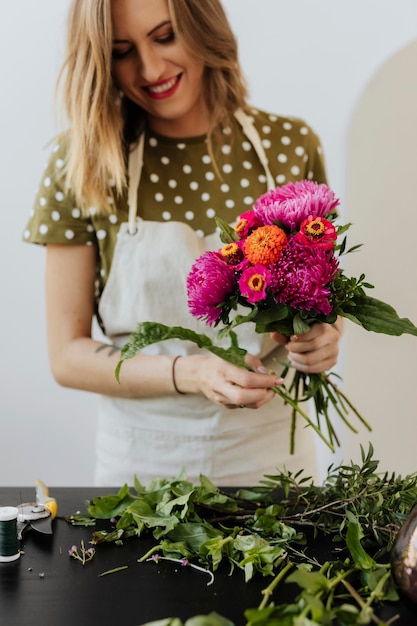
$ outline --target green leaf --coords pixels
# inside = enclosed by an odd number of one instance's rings
[[[215,221],[217,226],[220,230],[220,238],[222,242],[226,244],[238,241],[239,239],[235,229],[226,222],[219,217],[215,217]]]
[[[388,335],[398,336],[404,334],[409,334],[417,336],[417,327],[407,318],[400,318],[394,308],[390,305],[380,300],[364,295],[360,296],[356,295],[353,299],[355,306],[353,311],[346,315],[342,308],[340,314],[347,317],[360,325],[367,330]]]
[[[139,521],[143,523],[146,528],[159,528],[159,533],[155,533],[155,537],[160,536],[169,532],[179,523],[178,517],[174,515],[164,514],[159,514],[158,510],[154,511],[154,509],[147,504],[144,500],[137,500],[130,505],[128,509],[135,521]]]
[[[120,370],[124,361],[134,357],[145,347],[152,344],[171,339],[179,339],[193,342],[199,347],[208,351],[233,364],[247,369],[245,358],[247,351],[238,346],[235,334],[230,330],[231,346],[226,349],[215,345],[208,336],[180,327],[169,327],[163,324],[152,322],[144,322],[138,324],[135,330],[130,336],[128,341],[122,349],[121,357],[116,367],[115,374],[116,378],[120,383]]]
[[[117,529],[110,532],[104,531],[106,530],[97,531],[93,533],[92,542],[95,546],[101,543],[109,543],[118,542],[124,534],[124,531],[121,529]]]
[[[128,485],[126,483],[119,491],[118,493],[94,498],[89,504],[87,508],[90,515],[97,519],[110,519],[114,517],[117,517],[122,514],[133,500],[135,498],[130,494]]]
[[[88,515],[81,513],[75,513],[68,516],[64,516],[63,519],[74,526],[85,526],[83,527],[92,526],[96,526],[96,520]]]
[[[193,558],[194,554],[192,550],[190,550],[185,542],[172,542],[167,539],[163,539],[160,544],[160,548],[162,551],[165,557],[174,558]]]
[[[184,541],[194,552],[199,553],[201,546],[210,539],[215,537],[222,536],[223,533],[207,523],[203,522],[199,523],[187,522],[183,522],[175,527],[169,534],[169,539],[179,542]]]
[[[265,575],[273,575],[274,569],[274,563],[285,554],[285,549],[280,546],[270,544],[268,540],[262,538],[255,535],[238,535],[233,542],[233,548],[241,552],[243,556],[237,565],[245,570],[245,581],[248,582],[253,576],[256,571]]]
[[[310,330],[310,326],[303,320],[299,313],[298,313],[294,316],[293,325],[294,333],[297,335],[302,335],[306,333]]]
[[[377,565],[373,558],[365,551],[361,544],[361,540],[364,535],[358,520],[349,510],[346,514],[349,521],[346,536],[346,543],[356,566],[362,570],[368,571],[376,569]]]
[[[273,606],[262,609],[248,609],[244,612],[248,625],[253,626],[293,626],[294,624],[292,615],[284,616],[280,615],[275,618],[276,610]]]
[[[324,574],[317,571],[313,572],[306,571],[303,567],[293,572],[287,577],[286,582],[290,583],[294,583],[306,590],[311,594],[314,594],[329,588],[329,581]]]
[[[212,485],[206,477],[199,477],[203,484],[196,492],[195,497],[198,504],[202,505],[226,512],[236,512],[239,508],[235,500],[225,494],[219,492],[218,488],[207,488],[208,482]]]
[[[276,304],[271,306],[266,310],[259,311],[256,316],[256,322],[261,324],[268,325],[285,319],[290,315],[290,310],[288,306],[284,304]]]
[[[203,558],[205,560],[211,561],[213,571],[216,571],[224,555],[230,556],[230,545],[234,538],[230,536],[227,537],[219,536],[207,540],[200,548],[200,554]]]
[[[180,513],[180,517],[184,518],[188,510],[188,504],[195,490],[191,489],[190,491],[176,498],[171,498],[167,501],[167,499],[163,500],[157,507],[157,511],[159,515],[164,516],[170,516],[172,511],[176,508],[181,509]]]

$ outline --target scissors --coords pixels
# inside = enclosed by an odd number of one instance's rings
[[[22,540],[22,535],[25,530],[31,528],[39,532],[46,534],[52,534],[52,521],[56,516],[58,507],[55,498],[50,497],[48,488],[42,480],[36,480],[36,502],[22,503],[17,506],[18,512],[17,524],[18,538]]]

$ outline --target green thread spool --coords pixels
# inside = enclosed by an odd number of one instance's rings
[[[0,562],[10,562],[16,560],[20,557],[18,533],[17,530],[17,525],[18,509],[14,507],[0,507]]]

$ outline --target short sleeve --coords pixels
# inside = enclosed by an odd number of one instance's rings
[[[23,241],[44,245],[51,243],[84,245],[92,245],[96,243],[95,230],[89,217],[84,217],[76,204],[71,190],[67,188],[64,182],[65,150],[65,141],[54,143],[45,171],[42,176],[39,187],[30,216],[23,234]]]

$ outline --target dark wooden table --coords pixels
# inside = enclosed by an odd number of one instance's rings
[[[59,517],[71,514],[79,510],[85,513],[85,501],[95,496],[115,493],[115,489],[84,488],[51,488],[50,493],[58,502],[58,518],[53,522],[53,535],[43,535],[32,530],[25,532],[21,543],[22,557],[13,563],[0,563],[0,624],[6,626],[139,626],[145,622],[170,617],[177,617],[184,620],[198,614],[208,614],[214,610],[239,626],[245,626],[244,609],[257,607],[262,599],[261,592],[271,580],[259,577],[245,584],[243,571],[237,570],[230,577],[228,567],[216,573],[215,582],[207,587],[208,575],[168,561],[138,563],[138,559],[157,543],[150,537],[126,540],[122,546],[111,544],[99,544],[94,560],[84,565],[69,556],[68,551],[74,543],[79,547],[82,540],[88,545],[93,531],[91,527],[74,527]],[[386,620],[399,613],[395,626],[417,626],[417,607],[397,603],[383,608],[379,616]],[[0,506],[15,506],[22,502],[33,501],[36,491],[31,488],[0,488]],[[102,572],[127,565],[127,569],[101,577]],[[275,601],[285,601],[285,597],[277,597]]]

